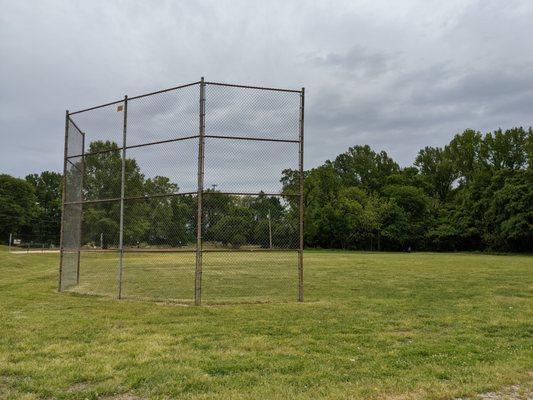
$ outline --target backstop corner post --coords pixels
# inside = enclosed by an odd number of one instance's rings
[[[67,168],[68,142],[69,113],[66,109],[65,116],[65,124],[64,147],[63,172],[62,182],[63,184],[61,205],[62,203],[61,212],[60,242],[59,276],[58,279],[58,291],[61,292],[62,290],[62,278],[64,249],[64,216],[65,212],[66,190],[66,183],[67,181],[66,176]]]
[[[298,302],[304,302],[304,275],[303,268],[304,270],[303,261],[304,239],[304,162],[304,110],[305,88],[302,88],[300,98],[299,145],[299,239],[298,262]]]
[[[200,81],[199,117],[199,134],[198,157],[197,210],[197,230],[196,253],[195,282],[195,293],[194,302],[197,307],[201,304],[202,267],[202,248],[203,244],[202,233],[202,215],[203,197],[204,175],[204,155],[205,133],[205,82],[203,76]]]
[[[128,96],[124,95],[123,120],[123,137],[122,146],[121,169],[121,184],[120,207],[119,237],[119,260],[118,283],[118,299],[122,299],[123,270],[124,242],[124,208],[125,186],[126,151],[127,141],[127,118],[128,100]]]

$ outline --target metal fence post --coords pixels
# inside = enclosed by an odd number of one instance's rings
[[[80,131],[80,133],[82,136],[82,149],[81,153],[82,155],[81,160],[82,164],[80,184],[79,194],[80,208],[79,234],[77,261],[77,269],[76,282],[79,286],[80,278],[80,268],[81,252],[82,236],[83,214],[83,191],[85,168],[85,155],[84,157],[85,149],[85,133]]]
[[[11,232],[9,235],[8,251],[9,252],[11,252],[12,235],[12,234]]]
[[[303,272],[303,261],[304,239],[304,169],[303,165],[304,161],[304,111],[305,89],[302,87],[300,101],[300,122],[299,126],[300,130],[299,135],[299,240],[298,263],[298,301],[302,302],[304,298],[303,292],[304,288],[303,279],[304,279]]]
[[[205,84],[204,77],[202,77],[200,83],[199,117],[199,137],[198,160],[198,175],[197,198],[197,231],[196,254],[195,283],[195,305],[201,305],[201,291],[202,269],[202,204],[204,177],[204,159],[205,127]]]
[[[125,176],[126,154],[126,149],[127,141],[126,143],[127,121],[127,110],[128,98],[126,94],[124,97],[123,120],[123,137],[122,146],[121,169],[121,186],[120,205],[119,240],[119,260],[118,283],[118,299],[122,299],[123,264],[124,246],[123,244],[124,238],[124,208],[125,186]]]
[[[63,177],[62,200],[61,222],[60,235],[60,253],[59,268],[58,287],[58,291],[61,292],[62,288],[62,281],[63,259],[64,255],[63,253],[64,231],[64,218],[65,212],[66,190],[66,179],[68,146],[68,138],[69,116],[69,111],[66,109],[65,126],[64,148]]]

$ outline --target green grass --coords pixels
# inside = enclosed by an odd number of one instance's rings
[[[447,399],[501,388],[516,383],[531,386],[533,379],[533,257],[468,254],[388,254],[318,251],[306,252],[306,303],[281,300],[295,295],[294,287],[285,288],[268,279],[264,262],[244,264],[238,274],[227,276],[227,255],[210,255],[205,271],[207,304],[221,298],[235,304],[199,307],[131,300],[118,301],[109,297],[57,292],[57,254],[10,254],[0,250],[0,399],[56,398],[61,399],[100,398],[110,399],[165,398],[220,399],[355,399]],[[168,255],[135,254],[126,263],[125,295],[136,298],[159,293],[177,299],[191,297],[190,264],[185,258],[178,268],[170,269]],[[114,294],[113,281],[105,288],[95,281],[97,268],[103,268],[116,280],[116,259],[84,259],[81,284],[89,291]],[[281,299],[271,304],[238,303],[263,295]],[[264,277],[255,289],[241,287],[259,277]],[[150,274],[135,272],[151,267]]]
[[[297,298],[297,251],[290,252],[248,252],[218,253],[204,252],[203,257],[202,298],[205,304],[219,304],[251,302],[286,301]],[[194,302],[195,252],[180,252],[178,253],[126,253],[124,258],[123,287],[123,297],[131,299],[155,299],[190,304]],[[87,252],[81,254],[80,269],[80,284],[69,289],[78,293],[117,296],[117,269],[119,261],[117,253],[103,253]],[[65,263],[64,274],[69,282],[76,283],[77,253],[71,253]]]

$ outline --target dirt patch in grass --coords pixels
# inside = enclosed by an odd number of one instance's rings
[[[100,399],[104,400],[144,400],[148,399],[144,397],[139,397],[131,394],[123,393],[124,394],[119,394],[111,396],[107,396]]]
[[[529,400],[533,399],[533,390],[529,388],[524,387],[520,385],[513,385],[500,391],[494,392],[489,392],[481,394],[475,397],[465,398],[460,398],[456,400],[459,400],[518,400]]]
[[[77,392],[85,390],[89,387],[89,384],[81,382],[80,383],[76,383],[70,386],[67,390],[69,392]]]

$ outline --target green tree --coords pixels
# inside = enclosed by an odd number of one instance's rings
[[[227,215],[220,218],[217,223],[212,229],[212,234],[213,240],[220,242],[224,245],[233,244],[238,244],[233,242],[236,235],[240,235],[245,238],[243,241],[239,240],[238,246],[245,244],[247,236],[250,236],[251,223],[243,216],[235,215]]]
[[[390,217],[394,217],[388,223],[397,225],[390,232],[397,232],[398,238],[396,245],[401,246],[417,246],[419,249],[423,244],[423,240],[431,221],[429,213],[431,202],[425,193],[419,188],[412,186],[389,185],[383,188],[383,195],[392,201],[394,205],[389,212]],[[389,235],[389,240],[393,243],[394,237]]]
[[[503,131],[500,129],[492,133],[488,133],[485,137],[483,141],[488,160],[493,168],[497,170],[504,169],[517,170],[526,167],[528,158],[526,146],[528,138],[528,134],[522,127],[514,128]]]
[[[10,233],[21,234],[25,234],[32,233],[32,223],[39,212],[37,204],[37,198],[33,186],[25,180],[19,179],[6,174],[0,174],[0,236],[7,240]]]
[[[93,154],[85,156],[83,163],[79,162],[75,165],[83,171],[83,192],[85,200],[110,200],[103,202],[84,204],[83,209],[83,233],[82,244],[91,243],[99,245],[101,236],[103,236],[104,246],[118,246],[119,236],[120,206],[118,200],[121,194],[121,170],[122,166],[121,153],[116,143],[107,141],[95,141],[90,144],[88,152]],[[143,200],[137,201],[126,201],[124,207],[124,244],[129,245],[135,245],[138,240],[142,238],[149,226],[146,217],[147,203]],[[146,193],[144,176],[141,172],[136,160],[127,157],[125,161],[125,197],[141,196]],[[67,194],[72,189],[67,188]]]
[[[341,154],[334,160],[333,165],[336,172],[341,178],[345,186],[358,186],[363,188],[368,191],[374,191],[380,189],[383,185],[387,176],[399,172],[400,169],[397,163],[395,162],[383,151],[379,153],[374,152],[367,144],[363,146],[356,146],[349,148],[347,152]]]
[[[38,210],[32,222],[32,233],[40,236],[44,239],[51,239],[53,236],[59,238],[61,219],[61,203],[62,175],[55,172],[45,171],[40,174],[31,174],[26,176],[25,180],[33,186],[36,197]]]
[[[441,148],[435,147],[425,147],[424,149],[420,150],[415,160],[415,165],[419,170],[422,176],[425,178],[429,185],[429,194],[444,203],[452,191],[452,185],[456,177],[452,161],[446,157],[445,153]]]
[[[463,133],[455,135],[451,142],[445,148],[445,157],[450,160],[455,174],[463,181],[468,181],[472,179],[475,171],[485,165],[487,160],[487,155],[483,145],[483,137],[481,133],[468,128]]]
[[[191,196],[175,196],[170,199],[170,206],[172,211],[172,215],[169,221],[167,221],[167,234],[170,246],[182,246],[194,242],[196,238],[196,200]]]
[[[507,171],[499,171],[491,180],[491,184],[486,191],[490,197],[487,201],[487,206],[484,215],[484,238],[488,245],[495,249],[510,251],[527,251],[533,249],[533,170],[521,170],[514,173]]]

